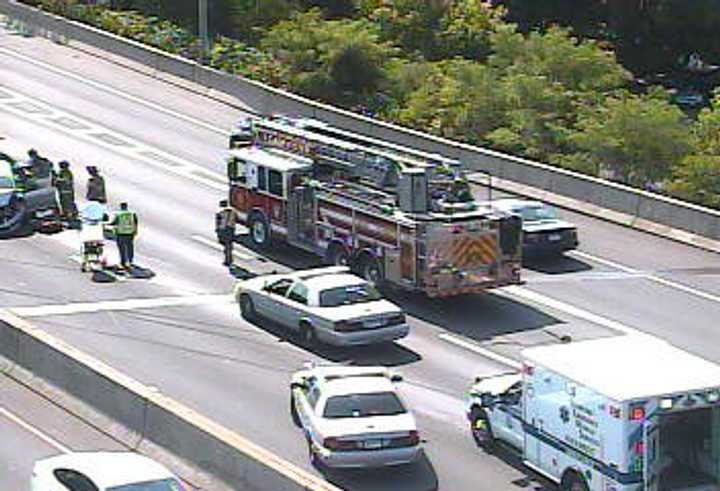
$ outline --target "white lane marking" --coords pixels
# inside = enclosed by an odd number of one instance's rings
[[[191,239],[197,242],[219,251],[223,251],[223,246],[217,242],[202,236],[196,235],[192,235]],[[233,250],[233,256],[238,259],[247,261],[255,259],[255,256],[244,254],[236,250]]]
[[[520,369],[523,364],[516,360],[499,354],[491,350],[482,347],[473,342],[448,334],[443,333],[438,335],[439,338],[447,342],[469,350],[500,363],[515,368]]]
[[[569,304],[519,286],[507,286],[494,291],[495,294],[506,295],[542,305],[550,308],[610,329],[629,335],[648,335],[637,329],[625,325],[615,320],[609,319]]]
[[[652,274],[648,274],[612,261],[579,251],[571,251],[570,254],[594,262],[618,269],[627,273],[641,275],[642,278],[649,280],[667,287],[682,291],[691,295],[707,300],[720,303],[720,296],[714,295],[676,282],[662,278]]]
[[[20,317],[37,317],[57,315],[65,315],[114,311],[123,311],[139,309],[148,309],[164,307],[189,306],[215,304],[223,304],[233,302],[233,297],[229,294],[204,294],[202,295],[178,296],[115,300],[92,302],[82,302],[63,304],[55,304],[40,306],[7,308],[7,310]]]
[[[72,450],[58,442],[46,434],[42,432],[8,410],[0,406],[0,413],[16,424],[56,449],[65,454],[72,453]]]
[[[2,85],[2,90],[11,94],[14,98],[0,101],[0,109],[24,119],[40,123],[54,128],[58,131],[115,153],[123,155],[134,161],[140,160],[159,169],[202,183],[214,189],[226,192],[228,188],[226,184],[221,183],[227,180],[225,176],[151,146],[143,144],[131,138],[90,121],[25,96]],[[26,112],[9,104],[20,101],[28,102],[45,110],[33,112]],[[63,117],[69,118],[83,123],[86,127],[82,129],[70,129],[57,121]],[[125,142],[123,145],[114,145],[99,138],[97,134],[103,134]],[[151,157],[154,155],[173,164],[172,166]]]
[[[52,65],[15,52],[8,49],[0,47],[0,51],[8,56],[17,58],[29,63],[43,68],[97,89],[123,98],[171,116],[226,136],[230,136],[230,132],[200,120],[175,111],[155,103],[151,102],[101,83],[86,78]]]

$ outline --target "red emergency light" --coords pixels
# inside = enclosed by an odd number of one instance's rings
[[[644,407],[640,406],[636,406],[631,409],[630,416],[630,420],[635,421],[639,421],[644,419],[645,417],[645,411]]]

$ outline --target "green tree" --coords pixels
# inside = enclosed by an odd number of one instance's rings
[[[622,92],[608,98],[603,105],[582,112],[577,125],[578,131],[570,137],[580,151],[585,153],[597,167],[610,169],[622,181],[639,187],[658,182],[668,177],[670,170],[691,152],[691,145],[689,129],[683,114],[677,107],[670,104],[665,95],[658,92],[645,97]]]
[[[288,68],[288,85],[301,94],[327,101],[346,104],[357,104],[377,91],[386,83],[385,65],[395,52],[390,45],[380,42],[378,34],[367,20],[324,20],[319,9],[313,9],[307,12],[295,14],[290,20],[278,22],[262,40],[261,46]]]
[[[442,30],[440,34],[441,50],[442,56],[448,58],[458,56],[469,59],[484,60],[490,51],[490,34],[501,23],[506,11],[502,8],[493,6],[491,2],[483,0],[455,0],[445,11],[441,20],[441,26]]]

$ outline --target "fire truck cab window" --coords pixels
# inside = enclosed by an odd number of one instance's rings
[[[282,197],[284,196],[283,187],[283,177],[282,173],[276,170],[268,170],[268,192],[275,196]]]
[[[258,189],[262,191],[267,191],[267,170],[266,168],[262,166],[258,166]]]

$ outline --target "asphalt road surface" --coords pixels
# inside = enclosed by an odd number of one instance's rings
[[[0,132],[14,148],[36,148],[53,160],[69,159],[75,170],[79,195],[84,191],[84,165],[97,164],[106,176],[111,205],[127,200],[141,218],[136,261],[148,274],[146,279],[126,279],[110,284],[94,284],[79,269],[77,237],[71,230],[54,236],[34,235],[1,242],[0,303],[82,350],[177,399],[312,472],[302,436],[288,416],[288,384],[291,372],[307,360],[396,366],[406,377],[401,390],[416,414],[425,445],[425,457],[415,465],[401,470],[328,474],[325,478],[349,490],[406,490],[495,491],[519,489],[554,489],[522,466],[511,454],[486,455],[472,443],[463,414],[462,395],[474,376],[506,372],[524,347],[557,342],[565,334],[577,339],[616,335],[637,330],[653,334],[709,359],[720,361],[714,324],[720,313],[720,256],[570,212],[562,215],[579,226],[581,249],[555,261],[533,264],[523,271],[527,285],[456,299],[431,300],[415,295],[395,294],[391,297],[410,313],[411,336],[392,345],[349,350],[321,349],[307,352],[272,324],[253,325],[241,320],[228,295],[235,279],[222,266],[211,228],[217,201],[226,195],[222,159],[227,141],[226,129],[242,114],[241,110],[44,40],[23,38],[0,31]],[[237,264],[261,272],[319,265],[316,258],[282,247],[265,254],[238,246]],[[174,305],[176,296],[184,296],[185,305]]]

